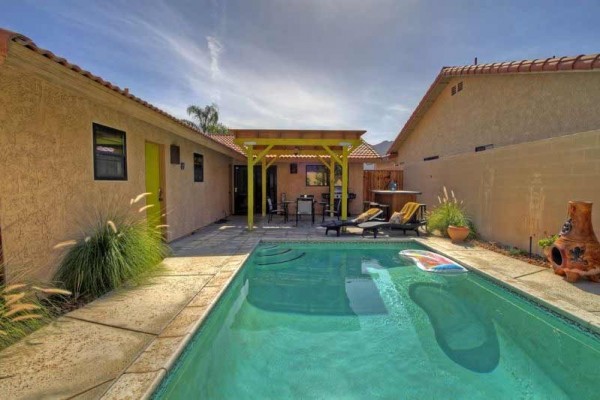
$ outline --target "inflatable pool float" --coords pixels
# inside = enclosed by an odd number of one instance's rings
[[[420,250],[404,250],[399,252],[399,255],[411,258],[420,269],[427,272],[449,274],[463,273],[468,272],[468,270],[449,259],[439,254],[430,251]]]

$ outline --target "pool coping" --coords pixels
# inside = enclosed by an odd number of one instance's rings
[[[483,269],[470,261],[466,261],[458,254],[448,254],[450,250],[446,247],[450,242],[444,239],[444,247],[428,238],[413,237],[409,238],[381,238],[331,237],[317,240],[313,239],[281,238],[262,238],[253,245],[250,251],[241,258],[226,281],[220,286],[218,291],[197,319],[192,323],[188,333],[187,332],[167,357],[158,356],[161,367],[156,371],[145,372],[141,371],[136,371],[134,367],[153,346],[160,346],[160,341],[170,337],[162,334],[176,328],[177,317],[186,311],[194,301],[195,297],[190,300],[171,321],[125,369],[122,373],[118,375],[101,399],[114,399],[131,398],[134,392],[139,399],[150,399],[173,367],[184,350],[197,333],[224,293],[242,269],[250,256],[258,246],[264,243],[307,243],[316,242],[376,244],[387,243],[415,242],[429,249],[437,252],[460,264],[506,289],[524,297],[528,300],[565,318],[600,336],[600,317],[563,300],[550,298],[543,293],[513,278],[494,271]],[[512,258],[498,254],[498,257],[513,260]]]

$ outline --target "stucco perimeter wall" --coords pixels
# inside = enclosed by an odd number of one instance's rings
[[[559,72],[528,74],[469,76],[452,79],[423,116],[413,132],[409,134],[398,150],[398,163],[420,161],[424,158],[437,155],[441,157],[474,151],[477,146],[492,144],[495,148],[503,146],[593,130],[600,128],[600,113],[597,108],[600,103],[600,71],[586,72]],[[451,97],[451,87],[463,81],[463,90]]]
[[[0,66],[0,226],[7,272],[9,276],[19,267],[26,266],[36,278],[49,279],[55,270],[58,252],[51,248],[60,241],[81,237],[97,212],[113,207],[128,208],[130,199],[145,191],[145,140],[164,145],[165,191],[169,229],[167,237],[169,241],[187,234],[224,216],[229,213],[229,171],[231,157],[173,133],[168,126],[176,124],[104,88],[96,89],[96,84],[80,76],[73,78],[66,76],[63,85],[59,75],[64,68],[44,59],[39,64],[52,73],[51,78],[7,64]],[[128,181],[94,181],[92,122],[126,131]],[[193,183],[193,152],[204,154],[204,183]],[[168,162],[169,147],[172,143],[181,146],[181,161],[185,163],[185,170]],[[135,207],[144,206],[143,201]]]
[[[600,236],[600,130],[580,133],[499,148],[482,152],[457,155],[426,162],[406,163],[404,170],[405,187],[422,191],[419,200],[427,204],[430,211],[438,202],[437,196],[441,194],[443,185],[453,190],[458,198],[463,201],[478,231],[483,238],[518,247],[527,250],[529,246],[529,237],[533,236],[534,251],[540,253],[537,243],[539,238],[559,232],[566,218],[568,200],[583,200],[595,202],[592,218],[596,233]]]
[[[319,187],[315,186],[306,186],[306,165],[323,165],[317,160],[310,162],[297,162],[297,174],[290,174],[290,166],[291,162],[277,162],[277,182],[278,200],[281,200],[281,193],[286,193],[288,200],[293,200],[303,194],[313,194],[318,201],[322,199],[321,194],[329,191],[328,186]],[[362,162],[349,162],[349,192],[357,195],[356,199],[349,202],[349,210],[352,215],[362,212],[363,172],[363,166]],[[320,206],[316,206],[317,213],[321,212]]]

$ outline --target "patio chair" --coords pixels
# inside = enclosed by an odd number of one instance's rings
[[[273,215],[283,215],[284,219],[284,222],[287,222],[287,214],[285,208],[281,209],[277,208],[274,208],[273,205],[272,201],[270,197],[267,197],[268,217],[268,223],[272,222]]]
[[[296,206],[296,227],[301,216],[302,215],[310,215],[312,220],[313,225],[315,220],[314,207],[314,196],[303,196],[298,198],[297,197]]]
[[[341,236],[340,235],[341,228],[349,226],[357,226],[362,223],[375,220],[381,215],[383,211],[378,208],[371,208],[353,219],[344,221],[330,221],[320,225],[326,228],[326,236],[330,230],[336,231],[337,236]]]

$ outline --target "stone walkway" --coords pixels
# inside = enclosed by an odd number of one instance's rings
[[[258,222],[256,231],[246,232],[244,218],[232,217],[228,223],[206,227],[195,234],[171,244],[174,255],[164,261],[165,269],[144,285],[120,289],[62,317],[13,346],[0,353],[0,397],[14,399],[111,399],[142,398],[148,395],[165,374],[221,293],[260,240],[325,240],[323,229],[303,221],[300,225]],[[518,290],[538,297],[551,308],[568,312],[582,323],[600,331],[600,285],[584,282],[572,285],[546,269],[515,260],[487,250],[466,245],[455,245],[444,239],[426,236],[418,241],[488,275],[511,285]],[[360,229],[350,228],[347,234],[337,239],[332,232],[327,240],[357,240],[374,241],[372,237],[360,238]],[[400,233],[391,238],[385,233],[375,240],[393,240],[406,238]]]

